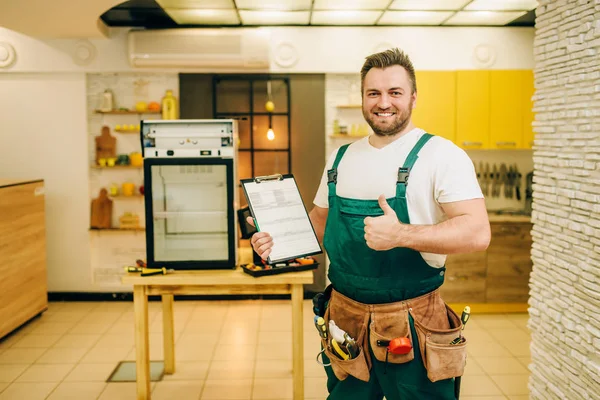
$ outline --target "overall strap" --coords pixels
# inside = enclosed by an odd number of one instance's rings
[[[347,149],[350,144],[347,144],[340,147],[338,151],[335,159],[331,169],[327,171],[329,197],[336,196],[337,172],[337,168],[341,160]]]
[[[418,154],[422,147],[434,136],[426,132],[418,141],[410,152],[405,161],[403,167],[400,167],[398,171],[398,177],[397,184],[396,197],[405,200],[406,196],[406,189],[408,182],[410,171],[414,165],[418,158]]]

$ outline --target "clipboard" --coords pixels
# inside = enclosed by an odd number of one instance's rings
[[[272,264],[298,258],[322,253],[321,247],[303,202],[295,180],[292,174],[277,174],[266,176],[259,176],[252,179],[244,179],[240,180],[252,216],[258,231],[266,231],[273,237],[274,245],[267,262]]]

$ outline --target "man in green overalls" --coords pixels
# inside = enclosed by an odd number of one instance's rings
[[[455,399],[453,378],[432,382],[425,367],[430,362],[439,364],[439,360],[423,360],[424,350],[419,351],[419,341],[435,332],[449,329],[446,311],[442,311],[443,326],[432,326],[429,332],[426,323],[418,325],[422,331],[415,331],[415,319],[411,304],[427,297],[439,296],[437,290],[444,281],[446,254],[485,251],[490,241],[490,228],[483,196],[477,181],[473,165],[466,153],[450,141],[427,133],[413,125],[411,118],[412,110],[417,104],[417,87],[414,68],[408,56],[397,48],[368,56],[361,71],[363,116],[373,130],[373,134],[336,150],[329,159],[309,217],[319,238],[323,242],[330,260],[328,275],[337,298],[357,307],[372,311],[375,305],[398,305],[407,316],[414,355],[408,362],[392,363],[374,356],[374,350],[366,338],[363,348],[370,373],[345,376],[340,380],[331,367],[327,367],[329,400],[362,399],[366,400],[435,399]],[[254,250],[266,260],[274,243],[268,233],[261,232],[253,236],[252,243]],[[373,316],[365,313],[367,322],[360,327],[340,326],[349,333],[373,328]],[[424,310],[419,317],[424,321],[440,320],[439,306],[434,317]]]

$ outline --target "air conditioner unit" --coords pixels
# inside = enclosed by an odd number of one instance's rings
[[[269,36],[267,30],[258,28],[241,29],[183,29],[147,30],[133,30],[128,33],[129,57],[131,65],[135,67],[179,67],[221,69],[231,70],[242,69],[269,69]]]

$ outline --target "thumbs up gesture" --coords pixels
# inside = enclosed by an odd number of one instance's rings
[[[369,247],[375,250],[388,250],[397,247],[396,244],[397,237],[402,225],[393,209],[389,205],[386,200],[384,195],[380,195],[378,199],[379,204],[384,213],[382,216],[374,217],[367,217],[364,219],[365,227],[364,229],[366,242]]]

